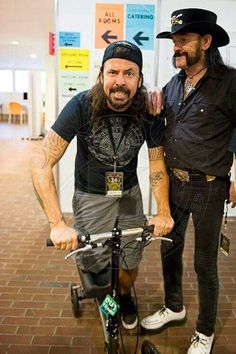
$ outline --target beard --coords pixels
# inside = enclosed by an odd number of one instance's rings
[[[188,67],[190,67],[199,62],[201,58],[201,52],[200,43],[197,43],[195,49],[195,53],[193,54],[189,54],[188,52],[182,51],[176,51],[173,56],[172,59],[172,63],[175,69],[176,67],[177,69],[176,62],[176,58],[178,57],[185,56],[186,58],[186,63]]]
[[[122,109],[129,105],[130,103],[130,98],[129,100],[130,94],[130,89],[129,91],[126,87],[120,86],[116,86],[118,87],[111,88],[110,91],[109,96],[105,94],[106,98],[110,105],[112,107],[115,109]],[[125,94],[127,98],[127,101],[126,99],[124,103],[123,100],[121,100],[117,98],[112,98],[112,93],[116,93],[119,92]]]

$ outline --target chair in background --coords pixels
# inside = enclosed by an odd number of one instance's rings
[[[27,112],[26,107],[21,105],[20,103],[16,102],[9,102],[9,115],[8,122],[10,125],[13,121],[13,119],[15,120],[18,115],[20,119],[20,124],[23,124],[25,121],[25,117],[27,120]]]

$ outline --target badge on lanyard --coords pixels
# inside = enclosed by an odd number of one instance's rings
[[[229,256],[230,244],[230,240],[227,236],[226,234],[222,233],[221,232],[220,239],[220,249],[221,251],[224,255]]]
[[[111,126],[109,121],[108,120],[107,124],[109,136],[111,141],[114,153],[114,168],[113,172],[106,172],[105,176],[106,190],[106,196],[109,197],[122,197],[123,187],[123,182],[124,176],[123,172],[117,172],[116,169],[116,165],[117,153],[123,139],[125,135],[125,129],[124,129],[121,137],[117,145],[117,148],[114,147],[116,146],[112,132]]]
[[[122,196],[123,186],[123,172],[107,172],[106,175],[106,196],[111,197],[120,197]]]
[[[228,206],[226,202],[226,211],[224,221],[224,228],[221,233],[220,236],[220,250],[224,255],[229,256],[230,248],[230,239],[227,234],[227,218]]]

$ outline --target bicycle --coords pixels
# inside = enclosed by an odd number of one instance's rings
[[[80,243],[80,247],[75,250],[68,253],[64,259],[75,258],[76,254],[90,250],[96,247],[103,247],[107,245],[111,247],[111,276],[110,283],[103,285],[97,285],[89,273],[78,268],[79,273],[82,286],[74,284],[71,285],[71,296],[72,310],[75,317],[80,317],[81,313],[81,309],[80,300],[93,298],[94,299],[99,311],[104,338],[105,350],[108,354],[119,354],[120,339],[119,341],[120,334],[118,313],[119,311],[119,301],[118,297],[119,291],[119,283],[118,279],[119,275],[119,262],[117,262],[121,254],[121,236],[131,236],[139,234],[142,234],[135,239],[139,241],[144,245],[158,239],[172,242],[171,239],[164,237],[154,237],[151,235],[154,229],[154,225],[145,226],[122,230],[115,226],[111,232],[107,232],[96,234],[90,234],[87,232],[80,232],[78,236],[78,242]],[[146,339],[142,344],[141,353],[144,354],[160,354],[154,345]],[[51,239],[47,239],[47,246],[53,246]],[[124,349],[123,341],[121,335],[121,341]],[[80,289],[80,293],[78,295],[78,289]],[[137,347],[134,352],[137,353]],[[97,241],[102,240],[102,242]]]

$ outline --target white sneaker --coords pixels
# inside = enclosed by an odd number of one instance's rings
[[[159,310],[152,315],[150,315],[142,319],[141,324],[141,325],[144,329],[151,330],[157,330],[162,329],[169,325],[170,324],[174,325],[175,324],[182,324],[186,319],[186,310],[184,306],[182,312],[174,312],[164,306]]]
[[[213,346],[214,334],[213,334],[209,337],[199,332],[195,331],[195,333],[192,337],[191,340],[191,344],[188,350],[187,354],[210,354]]]

